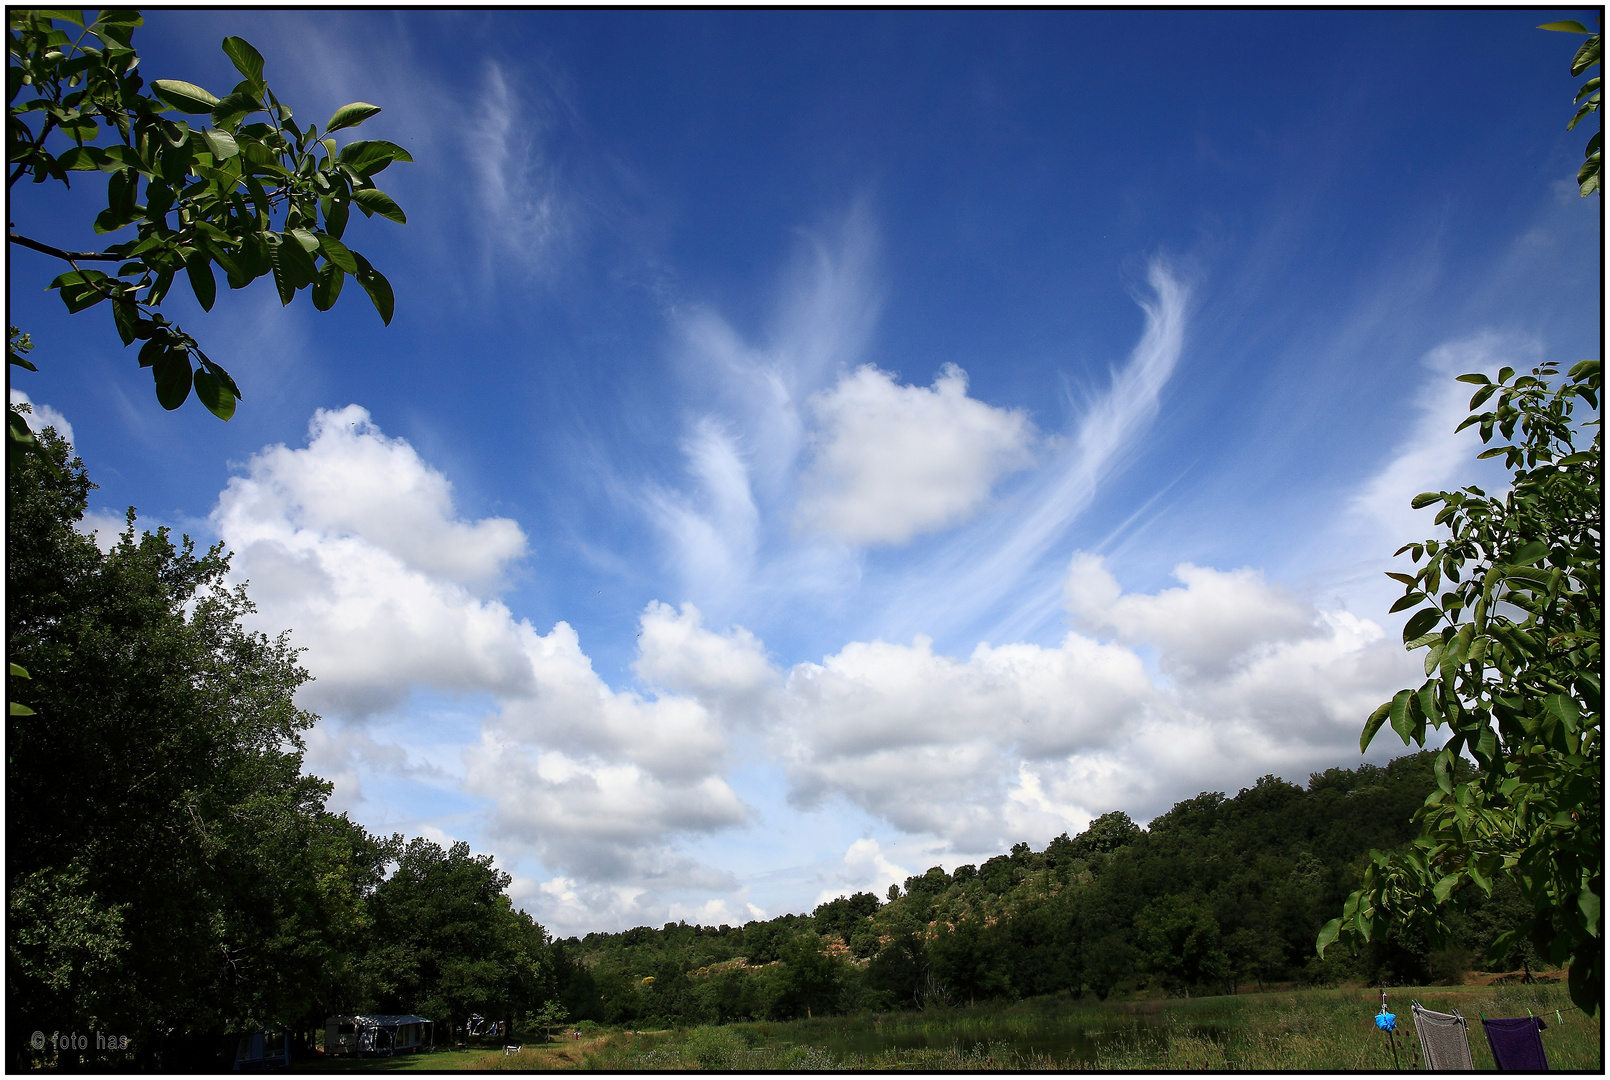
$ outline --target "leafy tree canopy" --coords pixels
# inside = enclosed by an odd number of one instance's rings
[[[1506,366],[1495,380],[1480,374],[1459,377],[1478,386],[1462,428],[1476,425],[1484,443],[1503,438],[1480,457],[1502,457],[1512,474],[1509,491],[1491,495],[1477,487],[1418,495],[1415,507],[1441,505],[1435,524],[1448,528],[1447,538],[1404,546],[1419,569],[1413,574],[1393,574],[1406,588],[1393,610],[1416,608],[1402,632],[1408,649],[1425,651],[1425,683],[1400,692],[1370,716],[1360,744],[1366,747],[1386,723],[1404,740],[1424,745],[1429,730],[1448,728],[1451,735],[1435,761],[1438,786],[1417,814],[1421,835],[1399,856],[1375,850],[1361,887],[1317,938],[1321,954],[1337,937],[1366,942],[1393,918],[1436,941],[1450,933],[1444,903],[1467,883],[1489,894],[1500,875],[1514,883],[1532,906],[1528,918],[1494,942],[1495,959],[1527,936],[1550,963],[1569,964],[1572,998],[1589,1013],[1602,1005],[1603,797],[1603,483],[1600,361],[1583,361],[1559,381],[1551,364],[1519,376]],[[1462,781],[1454,772],[1462,751],[1477,762],[1477,775]]]

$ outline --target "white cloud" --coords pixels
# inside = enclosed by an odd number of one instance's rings
[[[701,614],[692,604],[684,603],[679,614],[666,604],[652,601],[642,615],[638,657],[633,670],[649,685],[692,694],[710,709],[727,711],[738,721],[753,713],[761,698],[780,681],[759,640],[742,626],[720,635],[703,628]]]
[[[74,524],[74,528],[81,533],[91,537],[102,552],[107,553],[116,547],[127,526],[126,516],[114,514],[106,510],[86,510],[80,520]]]
[[[467,789],[492,800],[490,832],[516,850],[535,853],[546,866],[573,874],[589,882],[632,883],[658,890],[695,888],[729,891],[737,886],[731,875],[674,855],[668,842],[683,834],[708,832],[743,824],[747,809],[723,779],[712,775],[662,776],[631,762],[599,764],[489,732],[481,744],[464,752],[469,769]]]
[[[1473,483],[1477,471],[1499,477],[1500,465],[1474,461],[1481,444],[1474,428],[1455,432],[1468,413],[1468,401],[1477,388],[1456,380],[1461,373],[1480,372],[1495,376],[1502,365],[1525,371],[1542,361],[1542,344],[1533,338],[1487,332],[1441,345],[1427,354],[1420,363],[1431,372],[1418,398],[1418,416],[1387,462],[1349,499],[1347,516],[1383,538],[1389,552],[1410,539],[1423,539],[1430,534],[1432,514],[1410,508],[1415,494]]]
[[[652,698],[610,688],[595,673],[573,628],[560,621],[544,636],[498,601],[481,595],[525,549],[525,536],[507,519],[462,520],[453,506],[451,485],[404,441],[388,438],[356,407],[314,415],[306,448],[270,447],[257,454],[221,495],[212,520],[235,555],[233,573],[250,580],[257,625],[270,630],[291,626],[313,680],[298,700],[333,717],[309,739],[310,763],[330,771],[347,806],[363,798],[362,779],[390,771],[456,785],[486,802],[490,827],[511,851],[534,853],[552,870],[641,889],[734,888],[730,876],[673,854],[677,839],[743,823],[748,811],[720,774],[727,762],[727,738],[720,717],[696,696],[667,693]],[[652,644],[643,668],[668,684],[693,678],[708,693],[743,692],[766,667],[757,643],[739,630],[722,637],[701,629],[698,610],[686,606],[680,616],[652,604],[643,617]],[[478,741],[460,747],[462,774],[442,760],[423,760],[352,725],[397,709],[419,690],[491,696]],[[728,684],[697,673],[696,659],[724,652],[734,664]]]
[[[549,102],[528,87],[515,87],[500,64],[490,61],[486,64],[482,90],[476,104],[475,124],[465,137],[470,144],[468,159],[476,178],[481,212],[475,216],[487,246],[500,259],[512,259],[529,269],[540,269],[563,227],[554,169],[542,150],[542,118]]]
[[[835,386],[810,398],[820,428],[813,438],[814,458],[806,474],[796,519],[801,526],[827,531],[852,544],[902,544],[918,534],[951,526],[970,518],[986,499],[994,482],[1006,473],[1028,465],[1033,428],[1022,411],[996,408],[968,396],[966,372],[947,364],[930,388],[898,385],[889,374],[867,364],[842,377]]]
[[[54,427],[59,435],[69,443],[75,443],[73,427],[60,412],[46,404],[33,402],[26,393],[12,386],[9,390],[9,401],[12,406],[26,405],[30,414],[28,420],[30,429],[37,432],[47,427]]]
[[[984,637],[1009,640],[1036,633],[1056,616],[1062,593],[1061,546],[1070,527],[1091,504],[1100,487],[1125,458],[1123,451],[1142,435],[1159,410],[1159,400],[1183,352],[1190,292],[1162,260],[1154,260],[1147,271],[1153,298],[1136,297],[1145,315],[1144,333],[1124,364],[1113,370],[1109,386],[1084,409],[1071,436],[1061,441],[1060,452],[1014,493],[1014,513],[987,516],[950,539],[922,566],[907,571],[885,599],[881,625],[912,628],[942,636],[969,624],[997,606],[1005,610]]]
[[[1111,631],[1120,641],[1157,647],[1166,673],[1215,674],[1259,644],[1307,637],[1317,629],[1318,613],[1264,580],[1262,573],[1247,568],[1226,572],[1184,563],[1176,567],[1173,575],[1186,586],[1150,595],[1121,595],[1119,587],[1100,557],[1078,552],[1070,562],[1065,593],[1076,624],[1091,632]]]
[[[981,643],[966,661],[936,654],[927,638],[906,647],[882,642],[852,643],[820,664],[799,664],[790,672],[779,714],[794,797],[808,806],[836,793],[904,831],[942,836],[964,851],[982,851],[1001,841],[1008,784],[1020,761],[1055,757],[1114,740],[1146,709],[1153,692],[1141,660],[1128,650],[1070,633],[1059,649],[1019,643],[995,648]]]
[[[657,488],[649,490],[646,501],[655,522],[670,542],[672,559],[686,592],[719,602],[740,586],[753,566],[760,517],[750,487],[748,467],[735,439],[711,417],[699,420],[683,447],[698,493],[693,496]]]
[[[907,646],[854,642],[821,663],[795,665],[776,708],[793,797],[808,807],[839,796],[905,833],[937,836],[959,852],[994,852],[1021,838],[1041,843],[1062,831],[1078,832],[1098,813],[1121,808],[1144,820],[1188,792],[1233,789],[1268,771],[1294,777],[1352,756],[1363,718],[1410,674],[1401,647],[1374,622],[1305,605],[1251,570],[1221,571],[1184,564],[1176,572],[1184,586],[1151,594],[1125,594],[1098,558],[1078,554],[1070,563],[1065,591],[1080,625],[1114,633],[1111,643],[1070,632],[1059,647],[980,644],[966,660],[935,654],[926,638]],[[1155,650],[1160,672],[1152,675],[1138,650]]]
[[[399,560],[408,570],[482,591],[497,584],[507,564],[526,553],[526,537],[513,520],[493,517],[470,523],[455,518],[451,483],[439,472],[424,463],[406,441],[384,437],[363,408],[351,404],[342,410],[318,410],[309,426],[309,446],[294,451],[280,444],[257,453],[248,465],[248,476],[232,478],[218,511],[233,535],[251,537],[260,522],[272,531],[285,522],[298,532],[332,538],[357,538]]]

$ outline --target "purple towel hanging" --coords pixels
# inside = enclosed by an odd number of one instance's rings
[[[1541,1072],[1549,1069],[1540,1033],[1546,1026],[1541,1018],[1529,1016],[1518,1018],[1482,1019],[1483,1024],[1497,1068],[1502,1071]]]

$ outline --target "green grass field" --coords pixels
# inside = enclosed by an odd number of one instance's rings
[[[785,1023],[753,1023],[649,1033],[607,1032],[585,1041],[532,1046],[513,1056],[491,1049],[448,1050],[413,1058],[338,1063],[342,1069],[561,1070],[804,1070],[867,1069],[905,1071],[1034,1069],[1049,1070],[1419,1070],[1422,1064],[1410,1016],[1410,1000],[1441,1012],[1456,1008],[1471,1021],[1471,1053],[1477,1070],[1495,1067],[1478,1018],[1535,1014],[1546,1017],[1545,1047],[1554,1070],[1603,1071],[1600,1024],[1572,1007],[1563,986],[1556,985],[1406,988],[1388,991],[1388,1006],[1399,1018],[1395,1063],[1390,1042],[1373,1024],[1380,991],[1367,989],[1308,990],[1187,999],[1106,1003],[1057,997],[920,1012],[826,1018]]]

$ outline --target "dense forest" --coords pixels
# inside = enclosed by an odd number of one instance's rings
[[[1232,797],[1210,792],[1179,803],[1142,830],[1120,811],[1101,816],[1077,837],[1059,836],[1038,853],[1024,842],[978,866],[935,867],[892,888],[884,901],[867,892],[821,904],[814,912],[734,927],[675,924],[555,941],[553,949],[559,994],[572,1017],[650,1026],[910,1008],[1057,993],[1106,997],[1143,990],[1218,994],[1275,983],[1334,984],[1348,979],[1395,985],[1457,979],[1479,961],[1494,937],[1520,919],[1526,904],[1512,886],[1498,882],[1491,898],[1469,889],[1452,939],[1435,948],[1392,932],[1353,956],[1335,949],[1322,961],[1315,956],[1314,937],[1356,882],[1371,849],[1398,848],[1414,835],[1410,816],[1435,786],[1432,752],[1423,752],[1380,766],[1315,773],[1305,788],[1269,776]]]
[[[1351,956],[1339,948],[1317,960],[1314,936],[1358,881],[1373,849],[1398,849],[1415,834],[1410,816],[1435,786],[1431,753],[1313,775],[1305,788],[1269,776],[1231,798],[1210,792],[1180,803],[1143,829],[1116,811],[1036,852],[1024,842],[978,866],[935,867],[878,897],[865,892],[745,927],[671,924],[555,941],[507,897],[508,876],[466,846],[379,835],[324,807],[330,785],[303,771],[301,734],[318,720],[292,702],[305,678],[289,639],[245,632],[246,591],[226,587],[227,554],[129,528],[109,553],[75,530],[93,486],[67,444],[46,430],[43,454],[8,470],[7,630],[12,670],[7,739],[8,1021],[12,1070],[41,1062],[180,1068],[210,1035],[267,1025],[289,1029],[306,1045],[331,1012],[413,1012],[436,1020],[440,1041],[474,1012],[528,1031],[554,1020],[647,1026],[929,1007],[984,999],[1061,993],[1102,997],[1139,991],[1221,993],[1272,982],[1421,982],[1459,976],[1525,911],[1518,893],[1501,881],[1490,896],[1464,889],[1452,939],[1435,947],[1392,930]],[[31,1031],[127,1036],[115,1051],[86,1041],[66,1057],[27,1046]]]

